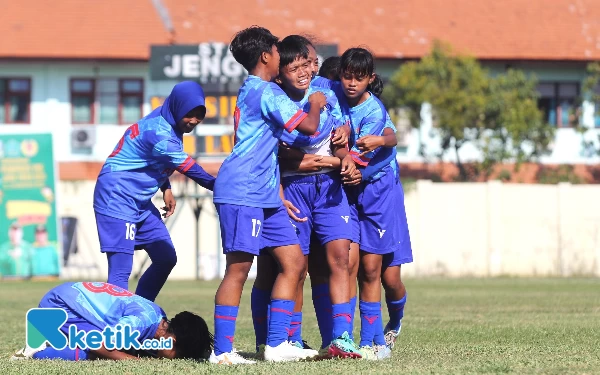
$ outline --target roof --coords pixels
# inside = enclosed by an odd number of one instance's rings
[[[379,0],[359,6],[348,0],[308,1],[266,0],[161,0],[19,0],[4,6],[0,16],[0,57],[31,58],[106,58],[148,60],[151,44],[168,44],[172,36],[162,22],[153,4],[162,2],[168,10],[175,31],[174,44],[192,44],[211,41],[229,42],[236,31],[253,24],[264,26],[280,37],[294,33],[311,33],[322,43],[338,43],[340,52],[351,46],[366,45],[380,58],[413,58],[422,56],[429,51],[434,40],[439,39],[449,42],[459,51],[471,54],[481,59],[520,60],[600,60],[600,0]]]

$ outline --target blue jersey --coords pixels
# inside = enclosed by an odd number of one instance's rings
[[[184,82],[177,84],[163,105],[127,129],[112,153],[108,157],[99,175],[94,192],[94,210],[98,213],[112,217],[135,222],[143,221],[150,213],[151,199],[175,170],[185,173],[197,163],[183,151],[182,133],[175,128],[175,124],[189,111],[204,104],[204,95],[199,84],[192,82]]]
[[[47,293],[42,301],[52,301],[53,307],[63,308],[68,314],[67,322],[72,321],[83,321],[101,332],[106,327],[114,327],[118,324],[125,326],[129,325],[132,329],[140,332],[139,341],[154,338],[158,327],[162,320],[167,318],[164,310],[153,302],[113,285],[101,282],[68,282],[54,288]],[[44,303],[41,307],[51,307]],[[64,331],[68,332],[68,327],[63,327]]]
[[[309,110],[308,97],[315,92],[322,92],[326,98],[327,104],[321,112],[319,125],[314,135],[309,136],[301,133],[296,130],[289,133],[283,132],[280,140],[292,147],[303,149],[307,153],[319,153],[316,151],[325,147],[329,147],[332,131],[345,123],[337,97],[334,92],[328,89],[310,86],[302,100],[295,103],[306,112]]]
[[[265,81],[258,77],[250,75],[239,90],[234,116],[235,144],[231,154],[224,161],[218,173],[214,187],[214,202],[262,208],[269,208],[278,207],[282,204],[279,194],[279,185],[278,144],[283,132],[291,132],[300,124],[307,114],[292,101],[277,84]]]

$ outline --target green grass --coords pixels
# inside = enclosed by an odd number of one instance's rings
[[[10,362],[7,357],[24,344],[24,316],[29,307],[35,307],[44,293],[55,284],[51,283],[0,282],[0,374],[189,374],[208,373],[286,374],[360,374],[365,373],[398,374],[427,374],[440,373],[463,374],[499,373],[534,374],[600,373],[600,280],[594,279],[409,279],[406,283],[410,294],[401,335],[392,359],[380,362],[341,360],[299,363],[275,364],[261,363],[257,365],[233,368],[186,361],[150,360],[118,362],[98,361],[72,363],[57,361],[32,361]],[[204,316],[212,327],[213,297],[217,284],[213,282],[169,282],[157,300],[170,316],[183,309],[194,311]],[[249,287],[243,297],[235,344],[240,351],[251,351],[255,345],[249,307]],[[320,342],[307,286],[304,334],[309,343],[316,345]]]

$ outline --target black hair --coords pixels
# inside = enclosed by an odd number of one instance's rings
[[[324,60],[321,64],[318,74],[320,76],[335,81],[339,81],[339,74],[341,57],[337,56],[331,56]]]
[[[305,37],[298,35],[290,35],[281,40],[277,45],[280,57],[280,68],[284,67],[290,64],[299,58],[308,58],[309,51],[306,42],[311,43]]]
[[[377,74],[375,74],[373,82],[372,82],[368,85],[367,90],[369,91],[378,98],[379,98],[383,91],[384,85],[384,83],[381,77]]]
[[[273,45],[277,45],[278,38],[271,33],[268,29],[257,26],[252,26],[240,31],[236,34],[231,42],[229,47],[236,61],[242,65],[246,70],[250,71],[254,69],[257,65],[262,53],[271,53]]]
[[[208,359],[213,349],[214,339],[208,328],[207,324],[204,319],[197,315],[187,311],[183,311],[174,316],[171,320],[167,331],[175,336],[174,348],[176,353],[175,357],[182,359],[204,360]]]
[[[375,69],[373,56],[366,48],[351,48],[346,50],[341,57],[340,66],[340,74],[350,73],[359,77],[369,77],[374,73]]]

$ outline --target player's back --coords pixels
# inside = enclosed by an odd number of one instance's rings
[[[147,214],[147,209],[151,203],[151,199],[160,187],[168,178],[173,171],[166,163],[162,162],[157,151],[159,148],[174,147],[170,144],[183,146],[181,137],[163,117],[157,115],[144,118],[128,128],[113,152],[108,157],[99,175],[94,195],[94,208],[96,212],[110,216],[135,221],[143,220]]]
[[[279,172],[277,156],[278,146],[278,141],[284,128],[292,130],[288,125],[296,123],[304,114],[295,106],[283,105],[291,100],[276,84],[265,81],[255,76],[249,76],[240,89],[238,95],[237,105],[234,116],[235,138],[235,144],[231,154],[224,161],[218,173],[214,188],[214,202],[267,208],[281,206],[281,201],[278,194],[279,178]],[[272,117],[290,119],[283,127],[277,126]],[[273,112],[272,108],[277,108],[277,113]]]
[[[58,286],[49,291],[42,299],[39,307],[57,307],[62,308],[68,313],[68,321],[76,320],[101,331],[108,326],[113,327],[118,324],[131,326],[132,329],[140,331],[140,340],[153,337],[162,319],[166,317],[164,310],[151,301],[111,284],[100,282],[69,282]],[[67,333],[69,328],[65,326],[61,328]]]

